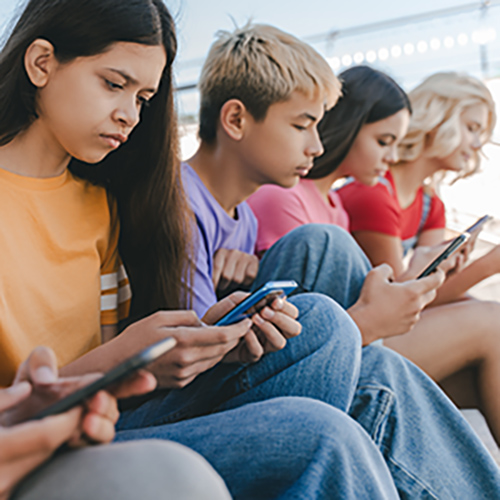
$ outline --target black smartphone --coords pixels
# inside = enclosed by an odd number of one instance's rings
[[[283,297],[287,295],[297,288],[298,284],[292,280],[287,281],[270,281],[254,292],[231,310],[218,321],[214,326],[226,326],[240,321],[251,316],[273,302],[278,297]]]
[[[492,219],[492,216],[488,215],[483,215],[485,216],[480,217],[476,222],[466,229],[463,232],[468,233],[472,234],[474,232],[481,230],[483,225],[487,222]]]
[[[53,415],[63,413],[80,404],[101,390],[106,388],[111,385],[121,381],[132,374],[139,369],[144,367],[164,354],[176,345],[176,339],[168,337],[146,348],[137,354],[126,360],[90,384],[81,388],[37,413],[33,416],[28,418],[28,420],[38,420]]]
[[[440,255],[429,264],[429,266],[415,279],[419,279],[427,276],[437,269],[439,264],[447,258],[470,238],[470,233],[462,233],[451,241],[450,243]]]

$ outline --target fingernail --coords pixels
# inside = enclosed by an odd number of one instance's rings
[[[265,322],[259,314],[255,314],[253,317],[253,321],[258,325],[261,325]]]
[[[262,317],[266,319],[272,319],[275,315],[275,313],[271,308],[267,307],[261,311],[261,313]]]
[[[276,310],[280,310],[283,308],[284,304],[284,300],[281,298],[277,298],[273,304],[273,308]]]
[[[47,384],[55,382],[57,378],[53,371],[47,366],[43,366],[34,371],[34,382],[42,384]]]
[[[25,381],[18,383],[11,386],[6,389],[7,392],[11,395],[19,395],[23,394],[28,393],[31,387],[29,383]]]

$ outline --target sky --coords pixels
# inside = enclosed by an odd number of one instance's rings
[[[166,3],[177,22],[180,45],[180,58],[185,60],[204,57],[216,31],[220,29],[232,29],[234,20],[240,26],[250,19],[275,25],[301,38],[333,30],[362,25],[405,16],[479,2],[459,0],[421,0],[417,1],[401,0],[355,0],[350,2],[341,0],[211,0],[166,0]]]

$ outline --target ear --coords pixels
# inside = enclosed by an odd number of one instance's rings
[[[243,137],[245,128],[248,122],[249,114],[244,104],[238,99],[230,99],[223,104],[220,113],[220,124],[225,133],[233,140],[238,141]]]
[[[57,61],[55,55],[54,47],[49,41],[42,39],[36,39],[28,48],[25,53],[24,60],[25,68],[28,76],[32,84],[39,88],[44,87],[47,83],[51,74],[57,65]]]

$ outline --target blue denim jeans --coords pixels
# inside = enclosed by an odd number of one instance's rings
[[[383,453],[402,498],[500,498],[500,479],[498,468],[471,428],[441,390],[418,368],[406,359],[384,347],[368,346],[363,349],[358,386],[349,414],[362,425]],[[294,279],[307,291],[321,292],[331,297],[346,309],[356,302],[371,265],[363,252],[349,233],[333,225],[310,224],[297,228],[281,239],[267,251],[261,263],[258,275],[253,287],[257,288],[268,280]]]
[[[117,441],[156,438],[173,440],[192,448],[204,456],[224,478],[232,495],[239,499],[312,499],[345,498],[396,499],[398,495],[388,468],[380,452],[360,425],[347,415],[357,387],[361,357],[360,336],[353,322],[331,299],[316,293],[294,297],[303,326],[301,335],[289,341],[285,349],[268,355],[257,363],[245,365],[220,365],[202,375],[183,390],[165,391],[136,409],[123,412],[118,425]]]

